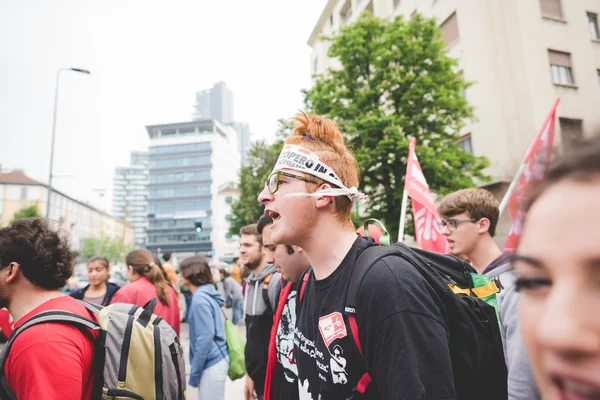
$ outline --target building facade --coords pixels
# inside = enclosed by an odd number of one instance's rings
[[[134,241],[136,246],[141,247],[145,247],[146,243],[146,231],[148,227],[147,215],[148,213],[148,152],[132,152],[131,157],[130,166],[116,168],[113,180],[113,215],[118,218],[123,220],[134,226]]]
[[[249,124],[245,123],[240,123],[236,122],[231,125],[237,133],[238,144],[238,148],[241,158],[241,165],[242,167],[247,165],[247,154],[250,147],[250,143],[251,135],[250,128]]]
[[[74,249],[80,249],[84,239],[106,237],[123,241],[126,246],[131,246],[133,242],[134,231],[132,226],[119,219],[114,217],[83,202],[79,201],[52,188],[50,203],[50,220],[58,221],[60,228],[70,236],[71,244]],[[0,225],[5,226],[12,221],[16,212],[23,208],[36,206],[39,215],[45,215],[46,210],[47,186],[28,177],[20,170],[7,173],[0,173]]]
[[[232,203],[239,199],[239,189],[236,182],[227,182],[220,186],[217,191],[217,195],[214,210],[213,240],[215,249],[215,260],[223,262],[231,263],[235,257],[239,257],[239,235],[233,235],[229,234],[230,223],[232,216]]]
[[[581,139],[600,131],[600,40],[599,25],[600,4],[598,0],[397,0],[329,0],[326,5],[308,41],[312,49],[311,66],[313,74],[323,74],[330,68],[339,68],[339,62],[327,56],[329,43],[319,38],[334,35],[343,26],[354,22],[362,12],[368,11],[381,18],[390,18],[401,14],[408,20],[418,12],[427,17],[435,17],[439,22],[449,55],[459,60],[459,67],[465,79],[475,84],[466,91],[466,98],[475,108],[476,120],[460,132],[463,146],[477,155],[486,157],[492,162],[488,172],[493,178],[493,182],[487,186],[498,198],[502,198],[529,146],[545,119],[555,98],[562,98],[556,113],[558,117],[555,139],[556,150],[565,150]],[[507,212],[503,214],[498,228],[497,241],[503,243],[510,226]]]
[[[227,87],[223,81],[215,83],[211,89],[207,89],[196,93],[196,98],[195,111],[193,119],[200,120],[213,119],[225,124],[230,124],[234,122],[233,109],[233,94]]]
[[[213,244],[215,239],[213,229],[217,221],[224,217],[215,213],[214,208],[219,189],[223,184],[238,179],[240,160],[237,141],[237,133],[230,127],[213,120],[196,120],[187,122],[148,126],[146,127],[151,140],[149,151],[148,218],[148,238],[146,248],[155,253],[164,252],[175,253],[179,259],[196,253],[212,258],[218,251]],[[196,232],[197,224],[201,224],[201,230]]]

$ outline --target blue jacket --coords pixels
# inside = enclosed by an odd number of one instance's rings
[[[107,282],[107,290],[102,302],[102,306],[108,306],[111,302],[113,296],[120,288],[119,286],[110,282]],[[72,291],[69,295],[74,298],[79,300],[83,300],[84,296],[90,285],[88,284],[85,288],[79,289]]]
[[[225,358],[228,353],[224,324],[222,316],[221,308],[225,303],[223,296],[210,284],[205,284],[200,287],[193,293],[188,317],[190,341],[190,362],[191,368],[190,372],[189,385],[193,387],[198,386],[204,369],[211,367]]]

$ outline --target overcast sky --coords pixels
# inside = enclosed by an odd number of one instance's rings
[[[22,168],[29,177],[47,183],[56,73],[59,68],[70,67],[90,69],[90,76],[69,72],[61,74],[55,154],[54,173],[67,176],[55,178],[54,183],[57,188],[76,198],[110,211],[110,191],[115,167],[128,165],[131,150],[145,150],[149,142],[144,125],[191,120],[196,91],[211,87],[214,82],[223,80],[234,93],[234,113],[236,120],[249,123],[255,138],[274,139],[277,118],[291,117],[302,105],[300,90],[310,85],[310,49],[306,42],[327,0],[212,0],[168,0],[97,0],[0,0],[0,162],[3,168]],[[109,195],[100,202],[94,188],[108,188]]]

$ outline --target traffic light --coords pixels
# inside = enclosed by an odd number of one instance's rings
[[[195,229],[196,233],[198,233],[202,232],[202,222],[196,222],[195,225]]]

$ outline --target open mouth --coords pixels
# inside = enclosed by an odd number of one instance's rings
[[[280,218],[280,214],[277,213],[271,210],[265,210],[265,214],[269,216],[269,217],[273,219],[273,221],[276,221]]]
[[[600,387],[574,380],[555,377],[553,380],[554,384],[559,388],[561,400],[600,400]]]

